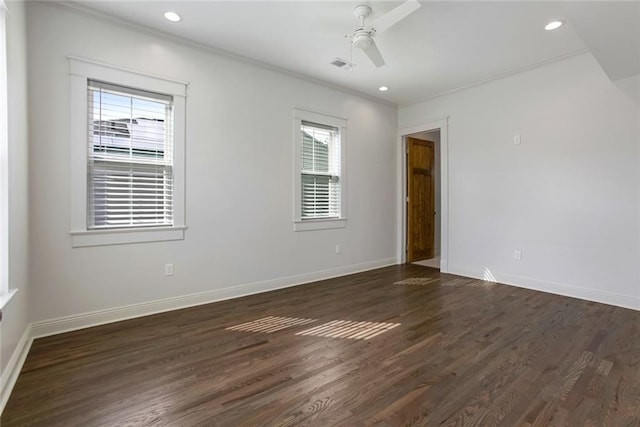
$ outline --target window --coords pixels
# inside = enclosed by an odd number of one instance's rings
[[[72,208],[71,229],[73,247],[183,239],[184,232],[184,139],[186,84],[78,59],[71,58],[71,77]]]
[[[340,133],[339,128],[303,121],[301,125],[302,141],[301,166],[301,219],[340,218]]]
[[[100,229],[147,226],[173,226],[173,97],[122,87],[100,81],[88,80],[88,142],[88,229]]]
[[[296,135],[295,180],[296,203],[294,229],[298,231],[332,228],[338,228],[346,226],[344,211],[344,171],[343,162],[344,136],[346,128],[346,120],[322,114],[296,109],[294,122]]]

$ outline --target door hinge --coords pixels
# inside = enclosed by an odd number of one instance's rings
[[[409,202],[409,198],[407,195],[406,200],[407,204]]]

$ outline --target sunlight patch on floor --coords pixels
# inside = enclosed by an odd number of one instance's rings
[[[440,256],[435,256],[434,258],[423,260],[413,262],[413,264],[434,268],[440,269]]]
[[[336,320],[301,332],[296,333],[296,335],[304,335],[337,338],[358,339],[367,340],[390,330],[401,325],[397,323],[367,322],[357,321]]]
[[[294,318],[271,316],[268,317],[249,322],[244,323],[226,328],[226,330],[242,331],[247,332],[255,332],[270,333],[274,332],[295,326],[304,325],[317,321],[317,319]]]

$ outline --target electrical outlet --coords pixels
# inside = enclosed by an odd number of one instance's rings
[[[165,276],[172,276],[174,273],[173,268],[173,264],[165,264],[165,268],[164,270]]]
[[[521,144],[521,135],[519,134],[515,134],[513,138],[513,144],[517,145]]]
[[[341,246],[338,244],[336,244],[335,248],[335,252],[336,254],[340,254],[341,252]]]
[[[519,250],[514,250],[513,256],[514,260],[518,260],[519,262],[522,258],[522,252]]]

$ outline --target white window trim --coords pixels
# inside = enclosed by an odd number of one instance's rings
[[[345,228],[347,224],[346,205],[346,149],[347,119],[342,118],[334,115],[312,111],[307,109],[299,108],[293,108],[294,136],[294,210],[294,218],[293,225],[294,231],[306,231],[341,228]],[[301,165],[302,135],[300,130],[303,121],[326,125],[336,127],[340,129],[340,141],[341,159],[340,182],[341,186],[340,209],[341,216],[337,218],[308,219],[302,220],[301,195]]]
[[[11,289],[4,293],[0,293],[0,310],[2,310],[11,300],[18,291],[19,289],[17,288],[13,288],[15,289]]]
[[[9,142],[8,123],[8,83],[7,50],[6,36],[7,30],[6,22],[8,15],[8,10],[4,0],[0,0],[0,308],[6,304],[16,292],[9,290],[9,201],[8,146]]]
[[[69,57],[70,67],[70,121],[71,165],[71,209],[70,232],[73,247],[110,245],[175,240],[184,240],[185,220],[185,148],[187,83],[125,69],[81,58]],[[173,170],[174,176],[173,213],[174,225],[169,227],[165,226],[99,230],[87,230],[87,223],[87,102],[87,79],[94,79],[173,96],[174,114],[174,161]]]

